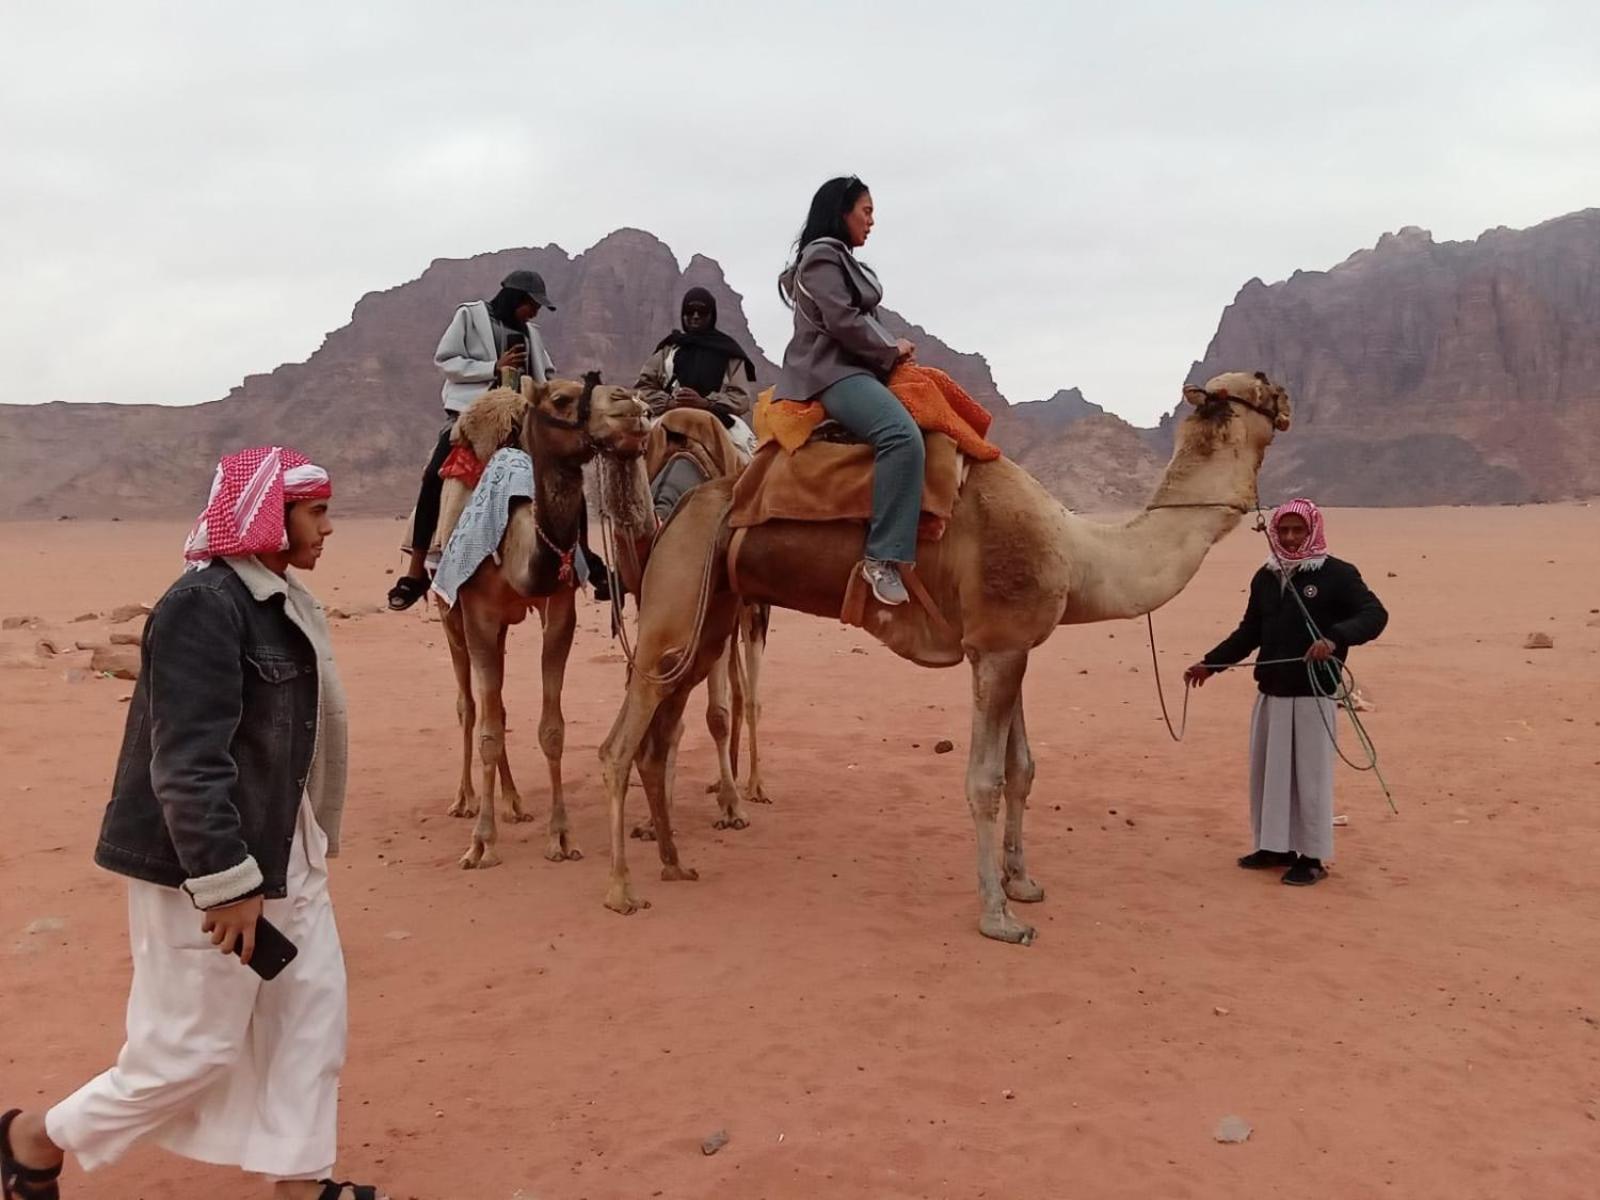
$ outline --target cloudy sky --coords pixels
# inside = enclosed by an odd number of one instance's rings
[[[685,261],[699,251],[722,262],[768,354],[778,357],[789,328],[772,286],[814,186],[831,174],[857,172],[872,185],[881,223],[866,251],[896,308],[961,349],[983,351],[1012,402],[1043,398],[1065,385],[1141,423],[1166,409],[1241,284],[1329,266],[1407,223],[1455,240],[1600,204],[1600,4],[1500,3],[971,2],[483,3],[88,3],[6,4],[0,28],[0,298],[0,402],[100,399],[186,404],[218,398],[245,375],[306,357],[364,293],[408,281],[433,259],[553,241],[574,254],[622,224],[653,230]]]

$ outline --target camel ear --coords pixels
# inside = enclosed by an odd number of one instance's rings
[[[1201,387],[1190,385],[1182,388],[1182,395],[1184,400],[1197,407],[1205,403],[1208,398],[1208,393]]]

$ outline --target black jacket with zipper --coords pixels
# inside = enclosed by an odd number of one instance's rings
[[[1387,625],[1388,613],[1353,564],[1330,556],[1316,569],[1298,568],[1285,585],[1274,570],[1264,565],[1252,578],[1247,608],[1237,629],[1203,657],[1203,663],[1212,667],[1238,663],[1254,651],[1263,660],[1290,658],[1297,661],[1254,667],[1254,675],[1261,693],[1273,696],[1309,696],[1317,694],[1302,659],[1314,640],[1299,606],[1287,589],[1295,588],[1319,631],[1335,644],[1335,658],[1345,662],[1349,648],[1375,639]]]

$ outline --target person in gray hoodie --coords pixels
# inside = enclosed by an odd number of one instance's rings
[[[555,369],[534,320],[542,307],[554,310],[540,273],[518,269],[505,277],[497,294],[491,300],[463,303],[456,310],[435,351],[434,360],[444,377],[441,393],[446,419],[420,483],[410,542],[412,554],[408,568],[388,592],[388,608],[398,611],[408,608],[428,592],[426,557],[437,526],[442,488],[439,471],[451,449],[451,432],[458,416],[471,402],[497,384],[501,371],[508,368],[542,382],[550,378]]]
[[[895,365],[914,356],[914,344],[891,334],[876,316],[884,294],[877,277],[853,252],[866,242],[875,222],[873,198],[866,184],[854,175],[827,180],[815,193],[791,263],[779,278],[780,294],[794,312],[794,333],[785,351],[774,399],[820,402],[829,417],[875,448],[872,516],[868,527],[863,573],[880,604],[901,605],[909,598],[898,566],[914,564],[924,471],[924,444],[921,432],[902,403],[888,389],[885,382]]]

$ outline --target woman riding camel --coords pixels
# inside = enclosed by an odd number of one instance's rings
[[[641,390],[653,416],[657,417],[674,408],[693,408],[711,412],[727,430],[735,445],[747,456],[755,451],[755,437],[746,421],[753,400],[748,386],[757,377],[752,359],[736,340],[717,328],[716,298],[704,287],[688,288],[681,302],[680,327],[663,338],[640,371],[635,387]]]
[[[819,401],[829,417],[872,446],[875,452],[872,515],[868,527],[863,572],[880,604],[901,605],[909,598],[898,567],[915,562],[924,472],[924,441],[918,426],[884,382],[896,365],[914,355],[913,343],[893,337],[875,315],[884,295],[876,275],[854,256],[874,228],[874,201],[866,184],[853,175],[829,180],[815,193],[791,263],[779,278],[780,294],[794,312],[794,333],[786,349],[774,400]]]

